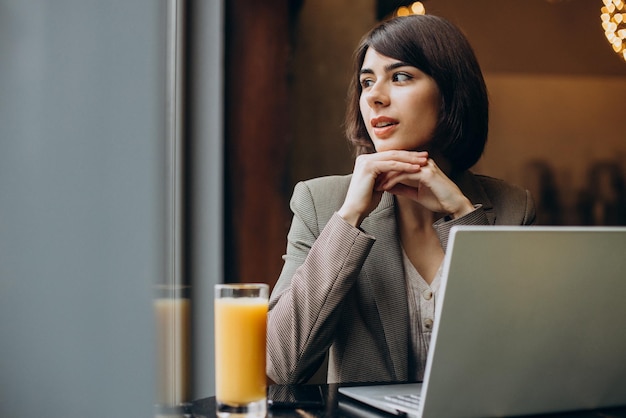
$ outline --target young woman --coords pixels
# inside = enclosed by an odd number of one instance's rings
[[[440,18],[430,15],[395,18],[380,24],[365,36],[356,52],[354,75],[346,119],[347,135],[358,151],[353,173],[348,176],[330,176],[298,183],[290,203],[294,214],[283,269],[269,301],[267,375],[277,383],[302,383],[311,377],[329,351],[328,382],[409,381],[422,380],[434,318],[434,309],[449,230],[453,225],[530,224],[534,222],[534,204],[528,192],[499,180],[473,174],[469,170],[483,154],[488,128],[488,98],[482,74],[469,42],[455,26]]]

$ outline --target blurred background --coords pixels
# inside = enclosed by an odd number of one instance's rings
[[[462,29],[474,47],[485,76],[491,102],[489,139],[485,154],[472,171],[497,177],[530,189],[538,204],[538,223],[561,225],[605,225],[626,223],[624,176],[626,172],[626,147],[622,98],[626,92],[626,60],[607,41],[601,18],[602,0],[423,0],[425,12],[448,18]],[[365,0],[339,3],[329,0],[283,2],[270,0],[262,5],[245,1],[229,2],[226,7],[227,75],[226,81],[227,219],[227,276],[239,280],[275,280],[280,271],[290,217],[285,208],[295,182],[317,176],[352,172],[353,157],[343,135],[342,124],[353,49],[365,32],[379,20],[391,15],[400,7],[413,5],[411,1]]]
[[[175,348],[190,365],[170,390],[177,402],[213,395],[212,285],[221,282],[275,282],[280,272],[290,220],[289,199],[295,183],[315,176],[351,173],[353,156],[344,137],[342,124],[353,49],[370,26],[414,2],[394,0],[262,0],[142,0],[131,2],[112,0],[0,0],[0,355],[0,416],[147,416],[152,414],[156,380],[161,378],[157,342],[163,332],[154,324],[155,285],[189,289],[190,316],[174,327],[184,329]],[[529,188],[538,203],[538,223],[554,225],[626,225],[624,178],[626,172],[623,98],[626,94],[626,60],[607,39],[601,16],[603,0],[423,0],[426,12],[448,18],[466,33],[482,65],[491,100],[490,134],[485,155],[473,170]]]

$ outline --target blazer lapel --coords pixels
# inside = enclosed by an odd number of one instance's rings
[[[408,304],[406,296],[406,285],[400,244],[398,238],[395,216],[394,199],[393,195],[385,193],[379,205],[362,223],[362,229],[377,238],[362,269],[362,286],[366,294],[361,296],[374,298],[375,307],[378,312],[378,318],[370,318],[373,322],[369,324],[376,327],[375,331],[383,335],[387,344],[386,350],[388,353],[389,369],[394,373],[393,380],[406,380],[408,377],[406,368],[408,360],[409,334]],[[398,299],[398,295],[405,296]]]

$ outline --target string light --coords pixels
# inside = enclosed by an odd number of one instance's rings
[[[600,16],[603,30],[604,29],[606,38],[611,45],[615,53],[619,54],[626,62],[626,6],[623,0],[602,0],[604,5],[601,9],[601,14]]]
[[[395,11],[394,16],[405,16],[417,14],[422,15],[426,13],[424,5],[420,1],[416,1],[409,6],[404,6],[400,7]]]

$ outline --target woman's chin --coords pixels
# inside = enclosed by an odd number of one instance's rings
[[[415,151],[413,152],[425,151],[425,149],[420,149],[405,147],[400,146],[391,144],[382,144],[376,147],[375,146],[376,152],[393,151]]]
[[[429,143],[424,143],[421,141],[412,141],[394,140],[392,137],[386,140],[382,140],[378,139],[373,141],[376,152],[390,151],[394,150],[411,151],[427,151],[431,148]]]

